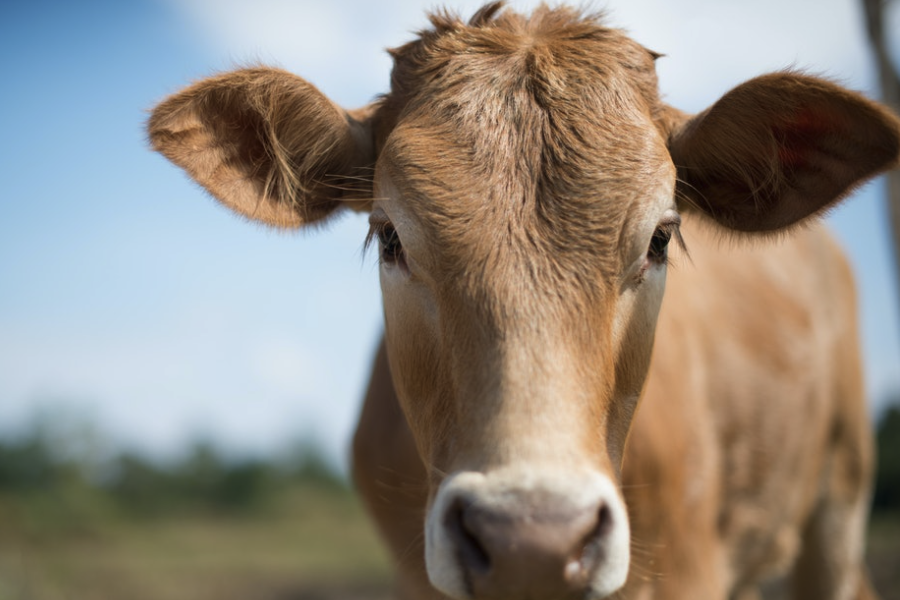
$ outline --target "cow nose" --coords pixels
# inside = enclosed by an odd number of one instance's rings
[[[445,516],[444,523],[472,597],[479,600],[507,599],[581,598],[592,595],[587,593],[592,577],[603,557],[604,542],[614,527],[612,512],[603,502],[587,508],[560,508],[556,506],[529,506],[527,511],[503,511],[482,506],[461,498],[451,503]]]

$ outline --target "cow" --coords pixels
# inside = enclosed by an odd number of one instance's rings
[[[835,600],[875,598],[862,562],[874,456],[863,390],[851,269],[838,246],[816,219],[861,183],[899,163],[900,121],[881,105],[823,79],[794,71],[770,73],[741,84],[698,115],[685,114],[660,100],[653,53],[592,14],[571,8],[540,6],[526,16],[493,1],[466,21],[444,10],[417,39],[392,51],[390,91],[362,109],[344,110],[299,76],[265,66],[237,69],[196,83],[158,104],[148,122],[150,143],[234,212],[279,229],[320,224],[346,208],[370,212],[369,241],[379,253],[385,327],[353,445],[355,482],[397,564],[397,595],[404,599],[539,600],[576,599],[752,599],[766,579],[785,576],[796,599]]]

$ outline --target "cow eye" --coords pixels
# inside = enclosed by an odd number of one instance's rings
[[[654,265],[668,265],[669,243],[674,239],[682,252],[688,257],[687,249],[680,232],[681,219],[679,215],[673,211],[668,211],[664,216],[657,226],[651,238],[646,255],[645,266],[647,268]]]
[[[647,254],[648,259],[661,264],[666,262],[668,257],[668,246],[672,236],[672,227],[669,225],[663,225],[658,227],[652,236]]]
[[[389,223],[384,223],[377,231],[377,235],[380,247],[380,254],[382,262],[392,264],[400,261],[403,257],[403,248],[401,242],[394,226]]]

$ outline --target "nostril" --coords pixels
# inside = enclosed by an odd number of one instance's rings
[[[606,503],[602,503],[596,513],[597,519],[594,525],[582,539],[577,556],[566,565],[565,576],[570,583],[580,581],[596,568],[604,559],[606,541],[610,536],[615,525],[612,511]]]
[[[606,503],[602,503],[598,515],[598,519],[597,524],[592,534],[592,539],[602,539],[607,537],[610,533],[613,527],[613,518],[612,513],[609,507]]]
[[[480,575],[485,574],[490,570],[491,564],[490,557],[474,532],[467,527],[465,514],[469,504],[461,499],[456,499],[445,514],[444,525],[452,542],[455,546],[458,552],[459,559],[463,566],[465,571],[473,575]]]

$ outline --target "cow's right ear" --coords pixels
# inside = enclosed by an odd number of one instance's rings
[[[307,81],[287,72],[269,68],[241,69],[204,80],[165,100],[154,109],[148,123],[149,138],[153,147],[182,168],[221,202],[244,216],[276,227],[294,228],[318,221],[329,215],[356,191],[361,194],[359,183],[371,180],[371,172],[366,171],[375,161],[370,111],[362,110],[351,114],[337,106]]]

